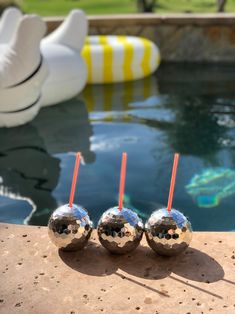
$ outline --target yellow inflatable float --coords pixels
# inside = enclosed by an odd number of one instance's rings
[[[144,38],[131,36],[91,36],[87,37],[85,45],[82,51],[82,55],[87,65],[88,73],[88,83],[94,84],[95,83],[109,83],[129,81],[139,79],[147,76],[154,72],[158,67],[160,63],[160,53],[158,47],[152,42]]]

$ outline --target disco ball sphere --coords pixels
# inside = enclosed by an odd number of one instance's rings
[[[160,255],[171,256],[179,254],[185,250],[189,245],[191,241],[192,237],[192,230],[191,225],[188,219],[180,212],[174,209],[169,212],[166,208],[162,208],[153,212],[150,217],[147,221],[145,225],[145,232],[148,244],[154,251]]]
[[[118,207],[113,207],[104,212],[99,220],[97,230],[100,242],[107,250],[114,254],[124,254],[129,252],[135,249],[139,244],[142,238],[143,232],[143,223],[136,213],[131,210],[127,208],[124,208],[120,211]]]
[[[87,243],[92,231],[93,224],[88,215],[87,211],[83,207],[73,204],[72,208],[67,204],[60,207],[53,212],[49,220],[48,225],[48,233],[51,240],[57,247],[65,251],[74,251],[82,249]]]

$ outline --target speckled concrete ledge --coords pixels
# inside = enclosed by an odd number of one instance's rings
[[[167,258],[159,257],[150,250],[143,239],[140,247],[131,254],[124,256],[113,256],[108,253],[98,243],[95,230],[87,248],[83,251],[72,253],[60,253],[50,242],[45,227],[0,224],[0,252],[1,256],[0,273],[0,313],[41,313],[45,314],[58,313],[78,314],[89,313],[172,313],[235,313],[235,233],[217,233],[195,232],[191,247],[183,254],[175,258]]]

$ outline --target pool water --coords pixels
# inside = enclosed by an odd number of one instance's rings
[[[124,150],[128,153],[125,205],[134,209],[145,220],[155,208],[166,207],[174,152],[181,153],[173,204],[175,208],[181,210],[191,220],[194,230],[219,230],[228,231],[235,230],[235,72],[232,65],[163,64],[153,76],[140,81],[104,86],[87,86],[83,93],[75,98],[60,105],[42,109],[36,119],[25,126],[9,129],[0,129],[0,221],[21,224],[46,225],[51,212],[60,205],[68,202],[75,155],[76,151],[81,151],[82,159],[75,201],[87,207],[95,224],[104,210],[117,204],[121,155]]]

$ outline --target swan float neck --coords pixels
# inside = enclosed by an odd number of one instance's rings
[[[80,51],[83,47],[88,31],[88,22],[86,16],[84,12],[80,10],[72,10],[68,16],[60,26],[53,32],[45,38],[42,42],[43,45],[54,44],[58,44],[63,46],[67,46],[75,50]]]

